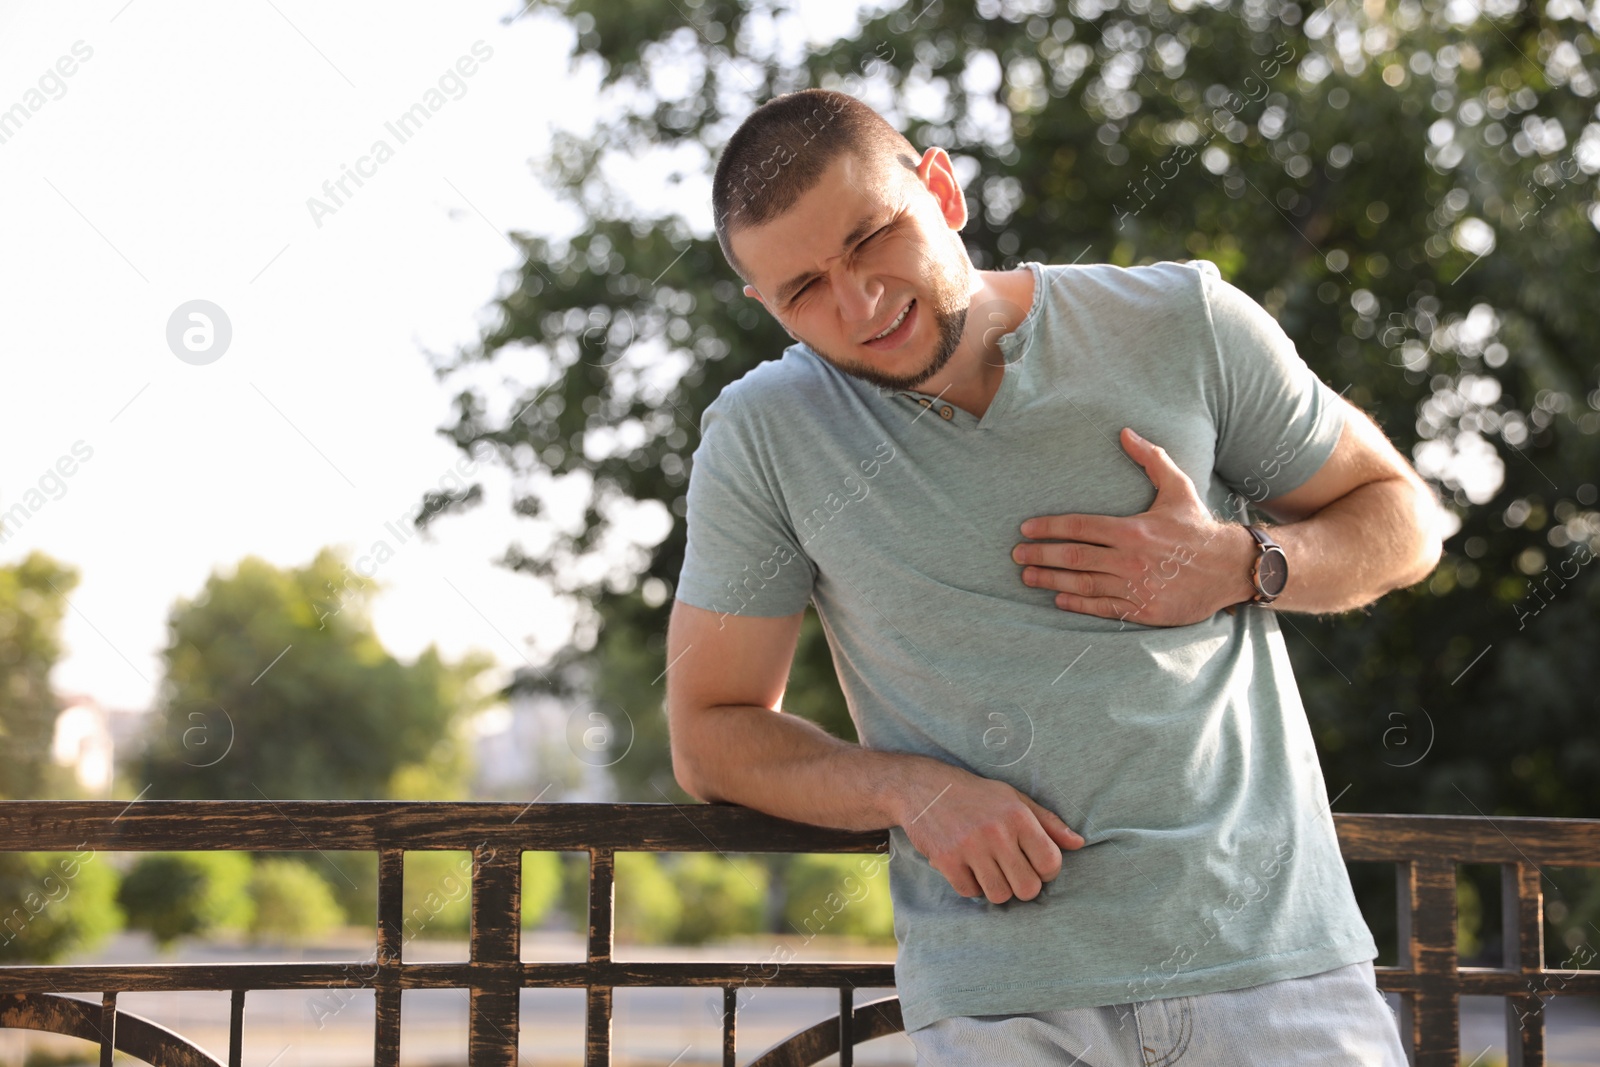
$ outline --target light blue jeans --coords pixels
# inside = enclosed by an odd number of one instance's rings
[[[1016,1015],[971,1016],[944,1019],[910,1033],[921,1067],[1279,1067],[1407,1067],[1395,1015],[1376,985],[1372,962],[1364,961],[1314,975],[1229,991],[1127,1004]]]

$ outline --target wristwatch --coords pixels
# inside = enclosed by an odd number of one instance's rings
[[[1247,602],[1258,604],[1270,604],[1281,595],[1287,583],[1288,573],[1287,558],[1281,547],[1260,526],[1248,525],[1247,529],[1257,542],[1259,553],[1252,566],[1251,577],[1257,594]]]

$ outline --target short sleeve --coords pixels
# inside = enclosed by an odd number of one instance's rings
[[[675,594],[677,600],[724,614],[769,617],[789,616],[803,609],[810,599],[816,575],[814,562],[802,551],[761,456],[768,454],[727,390],[705,410],[701,422],[701,441],[693,455],[687,499],[687,533],[685,555]]]
[[[1252,504],[1291,491],[1310,479],[1334,451],[1345,423],[1344,409],[1337,394],[1311,371],[1274,317],[1241,290],[1221,278],[1214,264],[1204,260],[1190,263],[1198,269],[1216,346],[1217,388],[1213,403],[1217,427],[1215,474]]]

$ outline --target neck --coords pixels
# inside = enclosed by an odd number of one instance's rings
[[[1005,365],[998,344],[1000,338],[1014,331],[1026,316],[1033,299],[1034,280],[1031,269],[1022,267],[1009,271],[972,271],[971,299],[961,339],[950,360],[940,372],[918,387],[919,392],[941,395],[942,399],[981,418],[997,393],[1005,372]]]

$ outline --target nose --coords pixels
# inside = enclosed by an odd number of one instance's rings
[[[857,330],[871,323],[874,317],[881,312],[883,286],[870,271],[856,270],[847,267],[842,270],[840,280],[835,291],[838,310],[844,324]]]

